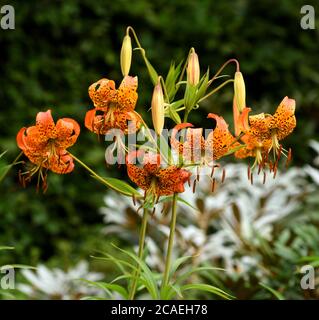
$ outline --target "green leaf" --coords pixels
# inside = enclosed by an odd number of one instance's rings
[[[105,257],[97,257],[91,256],[94,258],[100,260],[111,261],[115,263],[124,275],[129,273],[126,271],[124,266],[129,267],[127,268],[133,269],[130,271],[136,271],[137,269],[138,268],[129,262],[121,259],[119,259],[114,257],[108,254],[104,254],[107,256]]]
[[[172,100],[173,100],[178,89],[176,85],[176,83],[180,75],[182,62],[180,62],[175,68],[175,63],[172,63],[170,67],[167,75],[165,81],[165,85],[170,102]]]
[[[261,286],[270,292],[279,300],[285,300],[284,296],[279,292],[272,288],[262,283],[259,283],[260,285]]]
[[[158,135],[157,144],[158,148],[164,159],[165,159],[169,162],[171,161],[172,153],[170,148],[167,142],[167,140],[165,136],[161,135],[159,137]]]
[[[126,182],[115,178],[107,177],[103,177],[107,184],[106,185],[112,189],[121,193],[127,196],[131,196],[135,195],[136,196],[141,197],[141,194],[135,189],[127,183]],[[93,178],[97,179],[96,177],[92,176]]]
[[[188,290],[196,290],[208,292],[215,294],[225,299],[230,300],[234,298],[233,296],[218,288],[214,286],[206,284],[187,284],[183,286],[182,285],[181,290],[182,292]]]
[[[130,252],[120,248],[112,244],[113,246],[119,250],[127,255],[135,261],[141,269],[142,271],[140,276],[142,282],[145,286],[154,300],[159,298],[159,292],[157,287],[157,283],[155,277],[152,272],[143,260],[139,259],[136,255]]]
[[[207,71],[200,81],[199,85],[198,86],[198,90],[196,96],[196,101],[200,100],[205,94],[207,90],[208,86],[209,76],[209,70],[207,70]]]
[[[16,248],[9,246],[0,246],[0,250],[13,250]]]
[[[197,86],[192,86],[187,83],[184,98],[186,111],[190,112],[193,109],[196,104],[196,96]]]
[[[176,285],[169,284],[165,286],[161,289],[160,296],[161,300],[169,300],[173,299],[175,295],[178,295],[181,299],[183,296],[180,287]]]
[[[148,59],[144,56],[144,60],[150,76],[152,82],[154,86],[157,84],[158,80],[158,74],[155,69],[151,64]]]
[[[229,150],[225,155],[226,156],[230,155],[241,149],[245,147],[245,145],[240,145],[238,146],[237,146]]]
[[[123,287],[117,284],[108,283],[104,282],[96,282],[84,279],[79,279],[90,284],[96,287],[103,288],[101,289],[105,290],[108,294],[113,291],[119,293],[124,299],[128,299],[128,294],[127,290]],[[112,293],[111,296],[113,296]]]
[[[301,258],[300,257],[299,262],[308,262],[319,261],[319,256],[306,256]]]
[[[188,202],[184,199],[180,197],[177,197],[177,200],[188,206],[194,210],[197,211],[199,211],[199,209],[193,206]],[[173,196],[164,196],[158,200],[160,201],[158,202],[163,202],[172,201]]]
[[[0,160],[7,152],[7,150],[6,150],[0,154]]]
[[[225,271],[225,269],[216,267],[202,266],[204,267],[194,267],[192,268],[188,271],[179,276],[176,280],[176,283],[181,283],[187,279],[193,274],[195,273],[199,273],[203,271]]]
[[[184,105],[184,99],[180,99],[180,100],[175,101],[170,104],[169,108],[173,108],[175,110],[179,108]]]
[[[184,256],[186,257],[181,257],[174,261],[175,262],[171,265],[169,278],[172,278],[175,273],[180,266],[188,260],[192,258],[194,256]]]
[[[177,111],[176,112],[173,108],[169,108],[169,118],[173,120],[176,124],[180,124],[181,123],[181,119]]]

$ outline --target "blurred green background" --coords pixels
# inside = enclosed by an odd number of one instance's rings
[[[15,7],[16,17],[15,30],[0,30],[0,151],[9,150],[4,160],[8,163],[14,159],[18,152],[15,142],[15,136],[20,127],[32,125],[37,112],[51,108],[56,119],[60,117],[74,117],[82,126],[82,132],[72,152],[103,175],[124,176],[124,169],[107,168],[104,161],[104,144],[83,127],[84,116],[91,104],[87,92],[88,85],[105,76],[120,82],[119,52],[126,26],[130,25],[134,27],[150,60],[159,73],[166,74],[172,60],[179,61],[185,57],[190,47],[194,47],[199,55],[203,73],[209,67],[213,73],[229,58],[238,58],[247,84],[247,104],[257,112],[273,112],[283,97],[287,95],[296,99],[298,125],[293,135],[285,143],[293,148],[294,165],[303,165],[313,158],[305,143],[311,138],[318,139],[319,111],[319,45],[319,28],[318,13],[315,30],[302,30],[300,26],[300,8],[306,4],[313,4],[319,13],[318,1],[267,0],[199,1],[189,0],[167,1],[149,1],[145,0],[125,1],[79,0],[57,1],[42,0],[38,1],[6,1]],[[19,185],[16,170],[12,170],[0,188],[0,245],[13,245],[17,250],[0,256],[0,264],[15,262],[33,264],[53,258],[66,263],[86,257],[95,249],[102,249],[106,239],[99,231],[103,220],[97,210],[102,204],[106,189],[91,179],[78,165],[72,174],[65,176],[50,175],[48,192],[44,195],[36,193],[35,187],[31,185],[24,189]],[[150,118],[148,112],[152,87],[145,67],[139,53],[134,52],[132,73],[139,76],[139,99],[137,110]],[[232,87],[227,87],[202,106],[192,120],[197,125],[208,112],[220,113],[231,120]],[[231,75],[234,71],[234,67],[225,70]]]

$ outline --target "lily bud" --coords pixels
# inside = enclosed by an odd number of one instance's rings
[[[132,49],[131,38],[128,34],[124,37],[121,50],[120,59],[121,69],[123,76],[127,76],[129,73],[131,65],[132,55]]]
[[[156,133],[159,135],[161,134],[164,126],[164,97],[162,88],[159,79],[158,82],[155,86],[153,92],[152,100],[151,104],[152,116],[153,125]]]
[[[199,83],[200,75],[200,68],[198,56],[196,53],[194,48],[192,48],[189,56],[187,70],[187,80],[190,85],[195,86]]]
[[[245,84],[242,73],[238,71],[235,73],[234,84],[234,98],[239,112],[241,113],[246,106],[246,95]]]

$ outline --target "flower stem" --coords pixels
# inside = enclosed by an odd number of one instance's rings
[[[236,64],[236,71],[239,71],[240,70],[239,66],[239,62],[235,59],[231,59],[227,61],[226,61],[217,72],[212,78],[212,79],[209,80],[208,84],[210,85],[219,75],[224,69],[227,65],[233,62]]]
[[[232,79],[230,79],[224,82],[220,85],[211,91],[203,97],[196,103],[198,103],[202,102],[204,100],[218,91],[227,84],[235,81]]]
[[[18,162],[18,161],[23,154],[23,152],[20,152],[19,154],[10,165],[9,164],[6,170],[3,170],[5,171],[1,174],[0,179],[0,183],[3,180],[8,173],[12,167],[13,166],[17,164]]]
[[[172,203],[172,213],[170,227],[170,231],[169,235],[168,246],[166,256],[166,260],[164,274],[163,278],[162,287],[163,288],[168,285],[169,281],[169,275],[171,263],[172,253],[174,241],[175,229],[176,225],[177,207],[177,194],[176,192],[173,196]]]
[[[138,257],[140,260],[143,258],[145,239],[146,231],[147,227],[148,215],[148,209],[144,208],[142,222],[140,230],[139,241]],[[139,264],[137,270],[135,270],[134,275],[133,281],[129,296],[129,300],[133,300],[136,292],[138,279],[141,270],[141,266]]]
[[[76,161],[83,167],[97,180],[106,186],[114,190],[115,191],[127,196],[132,196],[132,193],[126,192],[120,189],[115,187],[110,183],[94,171],[78,158],[69,152],[68,152],[71,157]],[[140,195],[134,194],[134,197],[137,198],[142,198],[142,195]]]

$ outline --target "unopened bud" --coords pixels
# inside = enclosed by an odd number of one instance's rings
[[[195,86],[199,83],[200,75],[200,68],[198,56],[195,51],[194,48],[192,48],[189,56],[187,68],[187,80],[190,85]]]
[[[151,105],[152,113],[152,119],[154,128],[156,133],[159,135],[161,134],[164,126],[164,98],[163,91],[159,80],[155,87],[154,87]]]
[[[121,50],[120,59],[121,69],[123,76],[127,76],[129,73],[131,65],[132,55],[132,49],[131,38],[128,34],[124,37]]]
[[[246,95],[245,84],[242,73],[239,71],[238,70],[235,74],[234,83],[234,96],[236,104],[237,107],[239,112],[241,113],[246,106]]]

